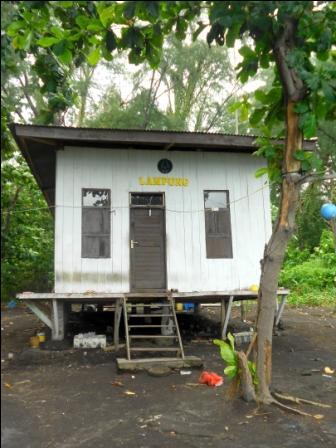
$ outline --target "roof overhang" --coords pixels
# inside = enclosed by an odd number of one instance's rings
[[[242,153],[253,153],[257,148],[255,136],[221,134],[211,133],[185,132],[127,130],[79,128],[52,126],[46,126],[11,124],[10,129],[40,188],[44,195],[49,206],[55,205],[55,183],[56,151],[61,150],[65,147],[85,147],[113,149],[188,151],[202,151]],[[305,150],[313,150],[315,146],[315,141],[306,141]],[[279,140],[275,142],[280,144],[284,142]]]

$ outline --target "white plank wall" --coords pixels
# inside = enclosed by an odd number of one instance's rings
[[[263,160],[247,154],[204,152],[115,150],[83,148],[67,148],[57,153],[56,186],[55,275],[55,292],[130,292],[129,271],[129,192],[165,192],[166,205],[167,266],[168,288],[183,292],[243,289],[259,282],[260,264],[264,246],[271,233],[271,223],[269,190],[265,177],[255,179],[255,171],[265,165]],[[81,192],[82,188],[111,189],[111,259],[81,259]],[[229,190],[231,205],[231,219],[233,250],[233,259],[206,259],[203,190]],[[140,186],[139,176],[162,176],[157,169],[158,160],[167,157],[173,162],[173,171],[167,176],[189,178],[189,187],[154,186]]]

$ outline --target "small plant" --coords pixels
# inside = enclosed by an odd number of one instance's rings
[[[241,370],[239,366],[239,361],[237,351],[235,350],[234,339],[233,335],[230,333],[228,333],[227,338],[229,343],[222,340],[218,339],[213,340],[213,343],[218,346],[220,350],[220,354],[222,358],[227,365],[224,370],[224,374],[230,379],[235,379],[236,377],[239,381],[241,374]],[[255,363],[251,361],[248,361],[248,368],[251,374],[252,379],[255,386],[257,384],[256,367]]]

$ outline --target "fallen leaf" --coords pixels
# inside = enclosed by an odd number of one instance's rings
[[[125,385],[120,381],[116,380],[111,383],[113,386],[123,387]]]
[[[320,420],[324,418],[324,415],[320,414],[315,414],[314,417],[315,419]]]
[[[130,396],[134,396],[137,394],[135,392],[127,390],[127,391],[124,392],[125,395]]]
[[[254,415],[246,415],[245,417],[249,419],[254,417],[252,416]]]
[[[324,371],[325,373],[330,375],[335,373],[335,370],[330,368],[330,366],[329,368],[328,366],[324,368]]]
[[[14,386],[9,383],[5,382],[4,384],[6,388],[12,389],[13,387]]]

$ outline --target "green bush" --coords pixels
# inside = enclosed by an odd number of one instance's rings
[[[336,256],[332,232],[326,229],[322,232],[319,246],[310,253],[307,249],[301,250],[295,247],[295,241],[292,242],[288,248],[283,268],[280,277],[280,285],[291,289],[291,294],[289,298],[289,303],[296,305],[315,305],[319,306],[326,305],[331,305],[336,303]]]
[[[290,288],[295,288],[299,286],[309,290],[310,288],[319,289],[335,286],[336,284],[336,263],[332,266],[327,264],[324,260],[317,258],[312,258],[311,260],[303,262],[304,263],[295,266],[285,267],[281,274],[281,284],[285,285]]]

